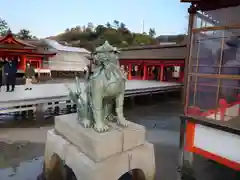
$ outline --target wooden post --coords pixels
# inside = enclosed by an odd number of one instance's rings
[[[184,67],[184,64],[180,64],[180,70],[179,75],[180,73],[179,82],[182,83],[183,83],[184,79],[184,68],[181,67]],[[183,70],[182,71],[182,69],[183,69]]]
[[[189,66],[191,59],[191,54],[192,36],[192,29],[194,26],[194,18],[196,11],[196,10],[192,4],[188,10],[189,16],[188,28],[187,45],[187,53],[185,61],[184,74],[184,88],[182,96],[182,102],[184,105],[185,106],[184,109],[185,110],[187,109],[187,105],[186,105],[188,101],[189,97],[188,96],[190,84],[190,78],[188,78],[189,68],[190,70],[190,64]]]
[[[41,74],[40,69],[41,71],[42,65],[42,59],[43,58],[39,57],[38,64],[38,78],[40,78]]]
[[[128,70],[128,80],[132,80],[132,75],[131,74],[132,68],[132,64],[130,63],[128,67],[129,67]]]
[[[160,81],[163,81],[164,79],[164,65],[162,65],[164,64],[160,65]]]
[[[192,4],[188,10],[189,16],[188,36],[187,47],[187,55],[185,60],[184,77],[184,90],[182,95],[183,99],[182,100],[184,107],[184,114],[186,114],[188,106],[188,98],[190,83],[190,79],[188,76],[188,71],[190,67],[191,59],[191,53],[192,35],[192,29],[194,25],[194,16],[196,12],[196,8],[194,6]],[[185,121],[181,119],[182,123],[181,124],[180,143],[179,161],[178,163],[179,171],[177,179],[179,180],[182,179],[183,174],[184,166],[185,159],[189,159],[190,165],[192,165],[193,159],[193,153],[190,153],[189,151],[189,157],[191,158],[187,158],[184,149],[184,137],[186,125],[186,124],[182,122]]]
[[[26,56],[23,56],[22,60],[23,58],[23,69],[25,72],[26,68],[26,63],[27,59]]]
[[[147,80],[147,66],[148,65],[144,64],[143,75],[143,80]]]

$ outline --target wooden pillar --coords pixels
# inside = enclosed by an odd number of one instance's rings
[[[143,80],[147,80],[147,66],[148,65],[144,64],[143,73]]]
[[[132,66],[131,62],[128,66],[128,80],[132,80],[132,74],[131,76]]]
[[[196,7],[192,4],[188,10],[189,16],[188,36],[186,37],[188,38],[187,43],[187,53],[185,61],[184,76],[184,89],[182,95],[182,100],[184,107],[184,114],[187,114],[188,104],[188,98],[190,83],[190,77],[188,77],[188,68],[190,68],[190,63],[191,55],[190,51],[192,42],[192,29],[194,25],[194,15],[196,12]],[[185,168],[184,169],[185,160],[189,160],[190,167],[189,167],[190,169],[193,161],[193,153],[189,152],[188,151],[189,156],[189,158],[186,158],[186,153],[187,151],[184,151],[184,139],[185,125],[183,121],[182,121],[181,125],[180,142],[180,149],[178,161],[178,167],[179,171],[177,179],[182,179]]]
[[[164,64],[160,65],[160,81],[164,81],[164,65],[162,65]]]
[[[184,68],[183,69],[182,71],[182,67],[184,67],[184,65],[185,64],[181,64],[180,67],[180,75],[179,82],[182,83],[184,82]]]
[[[189,97],[188,97],[190,81],[190,77],[188,77],[188,70],[190,69],[191,57],[191,51],[192,39],[192,29],[194,26],[194,18],[196,11],[195,7],[192,4],[191,6],[188,10],[189,16],[188,30],[187,43],[187,54],[185,60],[184,75],[184,79],[183,81],[184,85],[184,89],[182,95],[182,103],[185,105],[184,110],[185,112],[187,109],[187,104]]]
[[[39,79],[41,75],[40,71],[42,67],[42,59],[43,58],[39,57],[38,64],[38,77]]]
[[[23,69],[25,72],[26,68],[26,62],[27,60],[26,56],[24,56],[22,57],[23,61]]]

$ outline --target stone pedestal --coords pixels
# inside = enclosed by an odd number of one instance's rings
[[[122,128],[113,123],[109,123],[110,127],[109,132],[103,133],[98,133],[91,128],[87,129],[82,127],[76,120],[77,114],[71,114],[55,117],[55,126],[53,130],[48,131],[45,152],[45,171],[47,175],[53,169],[54,163],[52,157],[57,157],[66,165],[71,168],[78,180],[117,180],[125,173],[135,169],[141,170],[144,174],[147,180],[153,180],[155,177],[155,161],[153,145],[145,141],[145,129],[144,127],[134,123],[130,123],[129,127],[125,128]]]

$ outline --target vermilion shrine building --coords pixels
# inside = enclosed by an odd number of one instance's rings
[[[83,70],[89,62],[86,57],[91,53],[83,48],[79,48],[63,45],[54,40],[49,39],[31,40],[19,40],[9,31],[5,37],[0,37],[0,58],[4,59],[6,57],[13,57],[19,61],[18,65],[18,69],[17,76],[22,77],[26,66],[26,62],[29,61],[35,69],[36,73],[40,76],[41,74],[41,80],[48,79],[51,77],[73,77],[77,74],[83,74]],[[16,82],[20,83],[19,81]]]
[[[160,45],[147,46],[133,47],[121,49],[121,52],[119,58],[121,67],[124,69],[129,80],[135,79],[142,80],[147,80],[168,81],[183,82],[184,74],[184,70],[186,54],[186,45],[184,41],[182,44]]]
[[[14,37],[10,30],[7,35],[5,37],[1,37],[0,40],[0,57],[2,58],[11,57],[15,59],[18,59],[19,63],[18,64],[18,73],[21,73],[25,71],[26,65],[26,61],[31,62],[36,69],[42,69],[43,61],[46,57],[47,58],[57,55],[56,54],[55,52],[51,52],[44,50],[39,49],[38,47],[34,45],[18,39]]]
[[[7,57],[13,57],[19,59],[18,68],[18,77],[22,76],[26,66],[26,62],[29,61],[35,68],[36,72],[49,75],[53,77],[71,77],[80,72],[80,74],[89,62],[86,57],[91,53],[83,48],[78,48],[61,45],[56,41],[48,39],[34,40],[20,40],[14,37],[10,30],[6,36],[0,38],[0,57],[4,58]],[[121,67],[124,69],[129,80],[139,79],[144,80],[171,81],[178,82],[183,82],[184,70],[184,65],[186,53],[186,43],[184,42],[180,44],[160,45],[132,47],[122,49],[119,58]]]

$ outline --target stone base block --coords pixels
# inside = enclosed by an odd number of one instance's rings
[[[119,126],[114,123],[109,123],[110,127],[109,131],[104,133],[97,133],[94,129],[90,128],[85,128],[81,126],[77,120],[77,113],[59,116],[55,117],[55,128],[56,132],[65,138],[70,142],[80,149],[80,151],[87,155],[91,159],[95,162],[97,162],[110,157],[116,154],[133,148],[137,146],[143,145],[145,142],[145,129],[143,126],[130,122],[128,127],[124,128]]]
[[[153,145],[149,143],[145,143],[129,150],[118,153],[110,157],[99,162],[96,162],[90,159],[87,155],[80,151],[78,147],[69,142],[60,135],[56,134],[55,130],[50,130],[47,135],[47,139],[45,153],[45,168],[46,172],[51,170],[52,161],[51,163],[52,156],[57,155],[66,165],[72,169],[74,173],[78,180],[115,180],[119,179],[122,175],[131,170],[136,169],[140,169],[144,174],[147,180],[153,180],[155,173],[155,163],[154,150]]]

